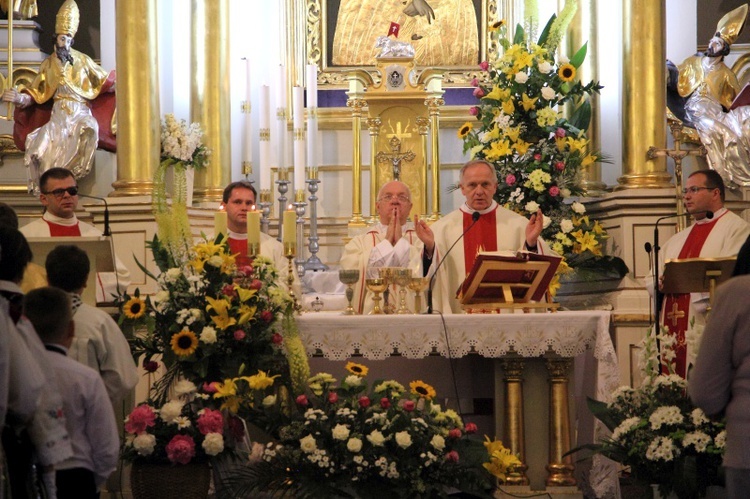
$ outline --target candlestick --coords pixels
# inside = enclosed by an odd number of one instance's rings
[[[261,86],[260,104],[259,127],[260,183],[259,186],[261,190],[271,189],[271,168],[272,160],[271,137],[271,118],[270,87],[266,85]]]
[[[314,63],[306,66],[306,91],[307,123],[307,164],[309,168],[316,167],[320,164],[319,151],[319,147],[320,141],[318,135],[318,110],[317,81],[318,67]]]
[[[259,205],[261,214],[261,231],[267,235],[269,231],[270,221],[270,215],[272,203],[271,202],[272,198],[270,190],[261,190],[259,194],[260,194],[260,201]]]
[[[304,264],[305,270],[320,271],[328,270],[328,267],[321,261],[317,255],[319,248],[319,239],[317,229],[317,198],[316,194],[318,190],[318,185],[321,181],[317,179],[317,168],[315,168],[315,177],[311,177],[307,180],[308,188],[310,195],[309,199],[310,209],[310,228],[309,243],[308,247],[311,255]]]
[[[286,169],[288,166],[286,145],[288,132],[287,127],[287,119],[288,115],[287,110],[286,72],[284,65],[279,65],[278,76],[278,81],[276,89],[276,119],[278,132],[276,137],[275,150],[277,158],[277,164],[280,169]]]
[[[227,213],[224,211],[217,211],[214,215],[214,237],[218,237],[220,233],[223,235],[223,239],[226,239],[227,233]]]
[[[296,215],[296,244],[299,249],[295,262],[298,275],[301,277],[305,274],[305,261],[302,249],[304,237],[304,219],[306,203],[304,201],[304,191],[300,190],[297,193],[297,200],[294,204]]]
[[[283,213],[286,207],[286,200],[287,202],[286,194],[288,191],[290,181],[286,180],[285,175],[283,178],[280,171],[280,179],[276,181],[278,188],[279,195],[278,199],[279,205],[279,231],[278,235],[277,240],[281,242],[283,233]]]
[[[248,256],[255,256],[259,254],[260,250],[260,212],[255,210],[255,206],[253,206],[251,211],[247,212],[246,225],[247,233]]]
[[[305,155],[305,135],[304,112],[304,89],[296,85],[293,90],[293,108],[294,138],[294,189],[299,190],[304,189],[306,160]]]
[[[285,246],[291,244],[296,246],[296,213],[291,204],[290,204],[283,214],[283,238],[282,240]]]
[[[248,175],[252,174],[252,142],[251,103],[251,77],[250,61],[249,57],[244,57],[246,69],[246,99],[242,104],[242,109],[244,116],[244,134],[242,168],[243,174]]]

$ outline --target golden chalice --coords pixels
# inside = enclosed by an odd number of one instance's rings
[[[380,293],[384,292],[388,287],[388,281],[383,278],[370,278],[365,281],[366,286],[373,294],[372,301],[373,299],[373,309],[369,313],[370,315],[381,314],[385,313],[380,307],[379,303],[381,299]]]
[[[421,313],[421,293],[428,288],[430,281],[430,277],[412,277],[408,285],[409,289],[415,292],[415,313]]]
[[[399,268],[394,270],[394,281],[399,287],[399,306],[396,312],[398,314],[409,314],[413,313],[409,309],[406,302],[407,291],[406,288],[410,284],[412,277],[412,271],[408,268]]]
[[[392,301],[390,295],[391,294],[390,285],[395,283],[395,272],[400,269],[396,267],[381,267],[376,269],[378,271],[379,277],[385,279],[389,287],[384,291],[383,296],[384,303],[383,306],[384,313],[389,314],[395,313],[396,307],[393,299]]]
[[[339,269],[339,278],[341,282],[347,286],[346,293],[346,297],[348,301],[348,306],[343,313],[343,315],[355,315],[356,313],[352,305],[353,296],[354,294],[353,285],[359,281],[360,273],[359,269]]]

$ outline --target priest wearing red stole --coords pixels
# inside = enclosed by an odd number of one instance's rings
[[[459,184],[466,201],[461,207],[442,218],[430,227],[422,220],[416,221],[416,230],[425,246],[425,265],[431,260],[428,276],[436,272],[433,287],[433,309],[446,313],[463,313],[456,292],[473,266],[477,254],[481,251],[485,252],[526,250],[543,254],[554,254],[540,237],[543,227],[543,215],[540,210],[528,219],[498,205],[493,198],[498,185],[495,167],[483,160],[471,160],[460,169]],[[460,241],[452,250],[448,251],[456,241]],[[441,259],[446,260],[440,266]]]
[[[740,217],[724,208],[725,194],[725,187],[721,176],[714,170],[700,170],[694,172],[688,177],[683,193],[683,200],[686,211],[694,216],[695,223],[671,237],[660,250],[659,257],[660,276],[663,276],[664,262],[671,259],[726,257],[736,256],[743,244],[750,234],[750,225]],[[686,334],[692,321],[697,325],[704,325],[706,309],[708,304],[708,293],[695,293],[691,294],[667,295],[663,298],[660,323],[675,338],[673,351],[666,355],[662,354],[662,361],[674,359],[675,374],[686,377],[688,367]],[[714,214],[710,219],[706,215],[707,210]]]
[[[42,217],[20,228],[20,232],[27,238],[54,237],[99,237],[103,235],[99,229],[78,219],[75,213],[78,205],[78,186],[72,172],[68,169],[56,167],[45,171],[40,178],[40,201],[45,210]],[[115,263],[116,272],[101,272],[97,274],[97,281],[96,298],[97,302],[111,302],[115,297],[126,291],[130,281],[130,271],[117,257]]]
[[[247,237],[247,213],[253,209],[256,204],[257,192],[251,183],[246,181],[231,182],[224,190],[222,200],[227,216],[227,226],[228,232],[227,239],[232,253],[239,256],[236,262],[240,263],[244,260],[249,264]],[[288,290],[287,282],[288,270],[288,261],[284,254],[283,245],[271,236],[260,232],[260,255],[269,258],[277,269],[279,277],[277,283],[281,287]],[[300,298],[301,285],[296,271],[293,271],[294,278],[293,291]]]

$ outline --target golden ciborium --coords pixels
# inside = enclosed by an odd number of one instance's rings
[[[348,306],[343,313],[343,315],[355,315],[356,313],[352,305],[352,303],[354,292],[353,285],[359,281],[360,273],[359,269],[339,269],[339,278],[341,282],[347,286],[346,293],[346,297],[348,301]]]
[[[430,281],[430,277],[412,277],[408,285],[409,289],[415,292],[415,313],[421,313],[421,293],[428,288]]]
[[[407,290],[412,278],[412,271],[408,268],[399,268],[394,270],[394,276],[393,280],[399,287],[399,306],[396,312],[398,314],[409,314],[413,313],[409,309],[406,302]]]

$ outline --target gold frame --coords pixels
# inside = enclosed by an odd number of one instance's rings
[[[353,69],[363,69],[369,72],[375,73],[375,65],[358,67],[344,66],[328,66],[327,42],[329,34],[326,29],[327,21],[327,3],[338,0],[305,0],[306,38],[306,63],[317,65],[319,69],[318,76],[318,83],[320,88],[343,88],[347,87],[346,74]],[[480,44],[480,60],[486,60],[497,51],[497,47],[492,43],[487,31],[490,19],[498,19],[498,0],[479,0],[481,5],[479,32]],[[466,87],[474,77],[482,76],[478,66],[473,67],[461,66],[445,66],[445,74],[442,86],[455,87]],[[298,49],[293,51],[298,54]]]

